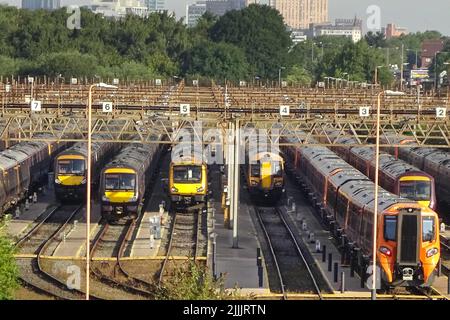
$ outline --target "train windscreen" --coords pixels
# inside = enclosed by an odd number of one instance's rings
[[[84,175],[85,171],[85,162],[84,160],[76,159],[67,159],[63,160],[58,160],[58,164],[57,168],[58,170],[58,174],[63,175]]]
[[[433,241],[435,237],[435,221],[433,217],[423,217],[422,220],[422,241],[425,242]]]
[[[175,183],[185,183],[200,182],[202,177],[202,170],[201,166],[186,166],[182,165],[184,166],[174,166],[173,169],[173,179]]]
[[[417,201],[429,201],[431,197],[431,181],[419,181],[400,181],[400,196],[409,199]]]
[[[135,174],[132,174],[120,173],[118,174],[106,174],[105,177],[105,190],[110,190],[133,191],[135,190],[136,182],[136,178]]]

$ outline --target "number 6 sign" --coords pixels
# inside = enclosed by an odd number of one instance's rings
[[[103,112],[108,113],[112,112],[113,103],[111,102],[103,102],[102,105]]]

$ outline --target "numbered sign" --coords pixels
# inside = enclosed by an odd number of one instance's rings
[[[113,84],[115,85],[119,85],[119,79],[118,78],[114,78],[113,80]]]
[[[286,88],[288,84],[287,81],[282,81],[281,84],[284,89],[285,86]]]
[[[193,85],[194,86],[198,86],[199,82],[198,80],[194,80],[192,81]]]
[[[103,102],[102,105],[103,112],[108,113],[112,112],[113,107],[113,103],[111,102]]]
[[[446,118],[446,113],[447,109],[445,108],[440,107],[436,108],[436,117],[439,118]]]
[[[33,100],[32,102],[31,100],[31,111],[37,112],[41,111],[41,101],[37,101]]]
[[[32,77],[28,77],[28,83],[32,84],[34,82],[34,78]]]
[[[71,78],[71,84],[73,85],[77,85],[78,81],[78,79],[76,78]]]
[[[29,95],[25,95],[25,103],[31,103],[31,96]]]
[[[283,116],[289,116],[290,114],[290,106],[280,106],[280,115]]]
[[[246,81],[240,81],[240,87],[245,87],[247,85]]]
[[[155,85],[160,86],[162,85],[162,80],[160,79],[156,79],[155,81]]]
[[[5,92],[7,92],[7,93],[11,91],[11,85],[7,84],[6,86],[5,84]]]
[[[189,115],[190,113],[190,104],[180,104],[180,114],[185,115]]]
[[[360,117],[369,117],[370,115],[370,107],[366,106],[364,107],[360,107],[359,109],[359,113]]]

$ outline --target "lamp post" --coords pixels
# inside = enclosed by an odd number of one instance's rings
[[[281,71],[287,68],[283,66],[279,68],[279,85],[280,89],[282,87],[281,80]]]
[[[387,90],[379,93],[377,97],[377,109],[376,132],[376,138],[375,161],[375,179],[374,183],[375,185],[374,204],[373,227],[373,234],[372,263],[373,267],[372,280],[371,299],[376,301],[376,286],[377,268],[376,264],[377,244],[377,226],[378,210],[379,172],[379,164],[380,142],[380,130],[381,96],[384,95],[396,96],[405,95],[404,92],[395,91],[391,91]]]
[[[435,77],[435,89],[437,90],[438,87],[437,82],[438,75],[437,64],[437,58],[439,54],[444,53],[450,53],[450,52],[444,51],[438,51],[436,52],[435,53],[435,71],[434,69]]]
[[[382,67],[383,66],[376,66],[375,71],[375,80],[374,84],[377,85],[378,83],[378,69]]]
[[[92,145],[92,91],[94,87],[104,88],[109,89],[116,89],[117,86],[110,85],[103,83],[92,84],[89,88],[88,103],[88,142],[87,147],[88,151],[87,156],[87,173],[86,182],[87,186],[86,203],[86,300],[89,300],[89,289],[90,254],[90,237],[91,195],[91,161],[92,153],[91,149]]]

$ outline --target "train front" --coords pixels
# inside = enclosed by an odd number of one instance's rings
[[[55,179],[54,184],[56,197],[60,200],[70,200],[84,198],[86,195],[86,160],[85,155],[77,152],[64,152],[56,156],[54,174],[55,172]]]
[[[284,160],[277,154],[264,152],[256,154],[249,159],[249,164],[247,169],[248,183],[249,190],[251,195],[259,198],[261,196],[270,201],[278,201],[284,192]]]
[[[187,206],[202,203],[206,203],[208,183],[207,174],[207,164],[198,159],[193,159],[184,157],[183,159],[172,162],[170,166],[169,179],[169,190],[171,202],[176,206],[186,207]]]
[[[440,256],[439,223],[437,214],[429,208],[421,208],[416,204],[405,203],[391,207],[381,215],[381,221],[379,221],[378,248],[377,256],[382,269],[382,276],[384,281],[392,286],[422,286],[427,287],[431,286],[434,281]]]
[[[408,172],[403,175],[399,178],[398,187],[398,193],[401,197],[412,200],[416,201],[422,206],[431,208],[432,210],[436,210],[437,202],[436,203],[435,185],[435,181],[433,177],[423,172],[418,171],[416,172]]]
[[[138,215],[139,198],[138,189],[138,178],[135,170],[130,168],[110,167],[111,168],[106,168],[102,171],[100,179],[101,205],[102,216],[109,221],[118,220],[122,218],[127,218],[136,219]]]

